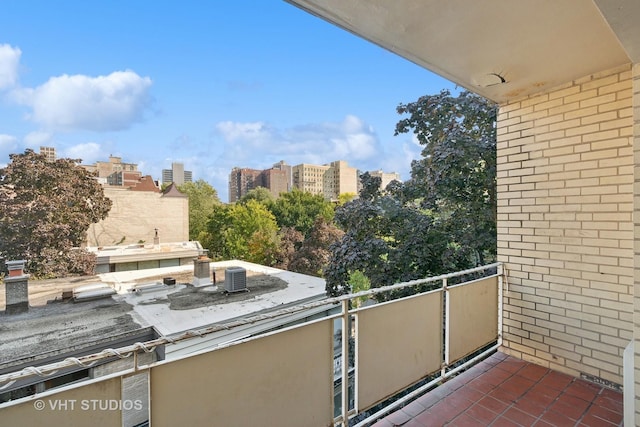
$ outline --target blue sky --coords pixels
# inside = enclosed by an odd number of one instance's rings
[[[415,101],[420,97],[455,85],[399,57],[280,0],[255,0],[174,2],[162,1],[111,1],[107,2],[4,0],[0,16],[0,164],[7,164],[9,154],[44,145],[56,147],[59,156],[81,158],[85,164],[107,159],[110,154],[139,165],[141,171],[159,180],[161,171],[175,161],[214,186],[223,201],[227,200],[227,177],[233,166],[263,169],[282,159],[293,165],[305,162],[322,164],[341,159],[360,169],[394,171],[408,179],[411,159],[418,158],[420,150],[411,135],[393,136],[395,124],[400,118],[395,109],[398,104]]]

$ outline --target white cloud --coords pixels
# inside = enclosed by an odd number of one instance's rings
[[[39,149],[39,147],[46,144],[50,142],[53,136],[52,134],[48,132],[38,131],[34,131],[27,134],[23,139],[24,144],[28,147],[36,149]]]
[[[134,122],[141,121],[151,102],[149,91],[152,82],[149,77],[141,77],[132,71],[118,71],[105,76],[92,77],[83,75],[64,75],[50,78],[45,84],[32,89],[21,89],[14,92],[14,97],[20,102],[32,107],[31,120],[44,126],[49,129],[71,130],[80,129],[95,131],[114,131],[129,128]]]
[[[97,161],[104,161],[108,156],[101,148],[100,144],[93,142],[84,143],[69,147],[64,150],[63,157],[74,159],[81,159],[83,164],[91,164]]]
[[[21,53],[21,49],[12,47],[8,44],[0,44],[0,90],[7,89],[15,86],[18,80],[18,70]]]

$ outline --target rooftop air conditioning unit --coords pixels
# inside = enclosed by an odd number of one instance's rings
[[[247,292],[249,291],[246,287],[246,269],[239,267],[228,267],[225,271],[225,277],[224,288],[226,293],[238,292],[242,291]]]

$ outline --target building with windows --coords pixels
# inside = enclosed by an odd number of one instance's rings
[[[233,203],[237,201],[245,195],[251,190],[260,187],[266,188],[276,199],[282,193],[291,190],[291,167],[283,161],[274,164],[272,168],[261,170],[246,168],[233,168],[229,176],[229,202]]]
[[[323,165],[302,164],[293,166],[292,170],[293,180],[293,187],[309,193],[321,195],[326,199],[334,201],[337,200],[340,194],[349,193],[358,194],[358,173],[357,169],[349,166],[346,161],[339,160]]]
[[[122,157],[110,156],[107,162],[101,161],[88,165],[80,165],[84,168],[95,175],[101,183],[112,186],[129,187],[137,185],[142,177],[142,172],[137,169],[137,164],[122,162]]]
[[[381,170],[371,171],[368,173],[373,177],[379,177],[381,180],[381,184],[380,189],[385,190],[388,184],[393,181],[400,181],[400,176],[397,172],[386,173]]]
[[[39,149],[39,154],[45,155],[47,161],[55,161],[57,157],[56,156],[56,149],[53,147],[49,147],[41,146]]]
[[[262,171],[248,168],[239,168],[233,168],[229,176],[229,202],[233,203],[237,201],[247,194],[247,192],[259,186],[260,180],[259,178]]]
[[[162,169],[162,183],[165,184],[174,183],[178,185],[182,185],[186,182],[192,182],[193,177],[191,171],[184,170],[184,163],[173,162],[171,168],[172,169]]]
[[[298,189],[304,192],[308,192],[313,194],[325,196],[325,173],[329,170],[329,166],[323,165],[303,164],[292,166],[293,187]]]

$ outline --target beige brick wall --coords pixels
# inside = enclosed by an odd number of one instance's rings
[[[622,354],[627,342],[632,339],[633,289],[633,123],[631,66],[626,66],[583,78],[546,93],[501,106],[498,119],[498,258],[505,263],[509,276],[504,308],[504,351],[524,359],[575,375],[584,373],[622,384]]]
[[[639,231],[635,232],[634,250],[635,281],[634,292],[634,332],[635,348],[634,363],[635,403],[635,424],[640,426],[640,232],[640,195],[640,64],[635,64],[633,68],[633,106],[634,128],[634,139],[633,143],[635,164],[634,178],[634,203],[635,229]]]
[[[92,224],[88,231],[88,246],[104,246],[113,245],[125,238],[122,244],[136,243],[141,240],[147,243],[153,243],[155,233],[154,229],[158,227],[160,242],[180,242],[189,240],[189,224],[188,197],[163,197],[161,193],[134,191],[124,189],[105,187],[105,196],[112,200],[112,208],[107,218],[97,224]]]

